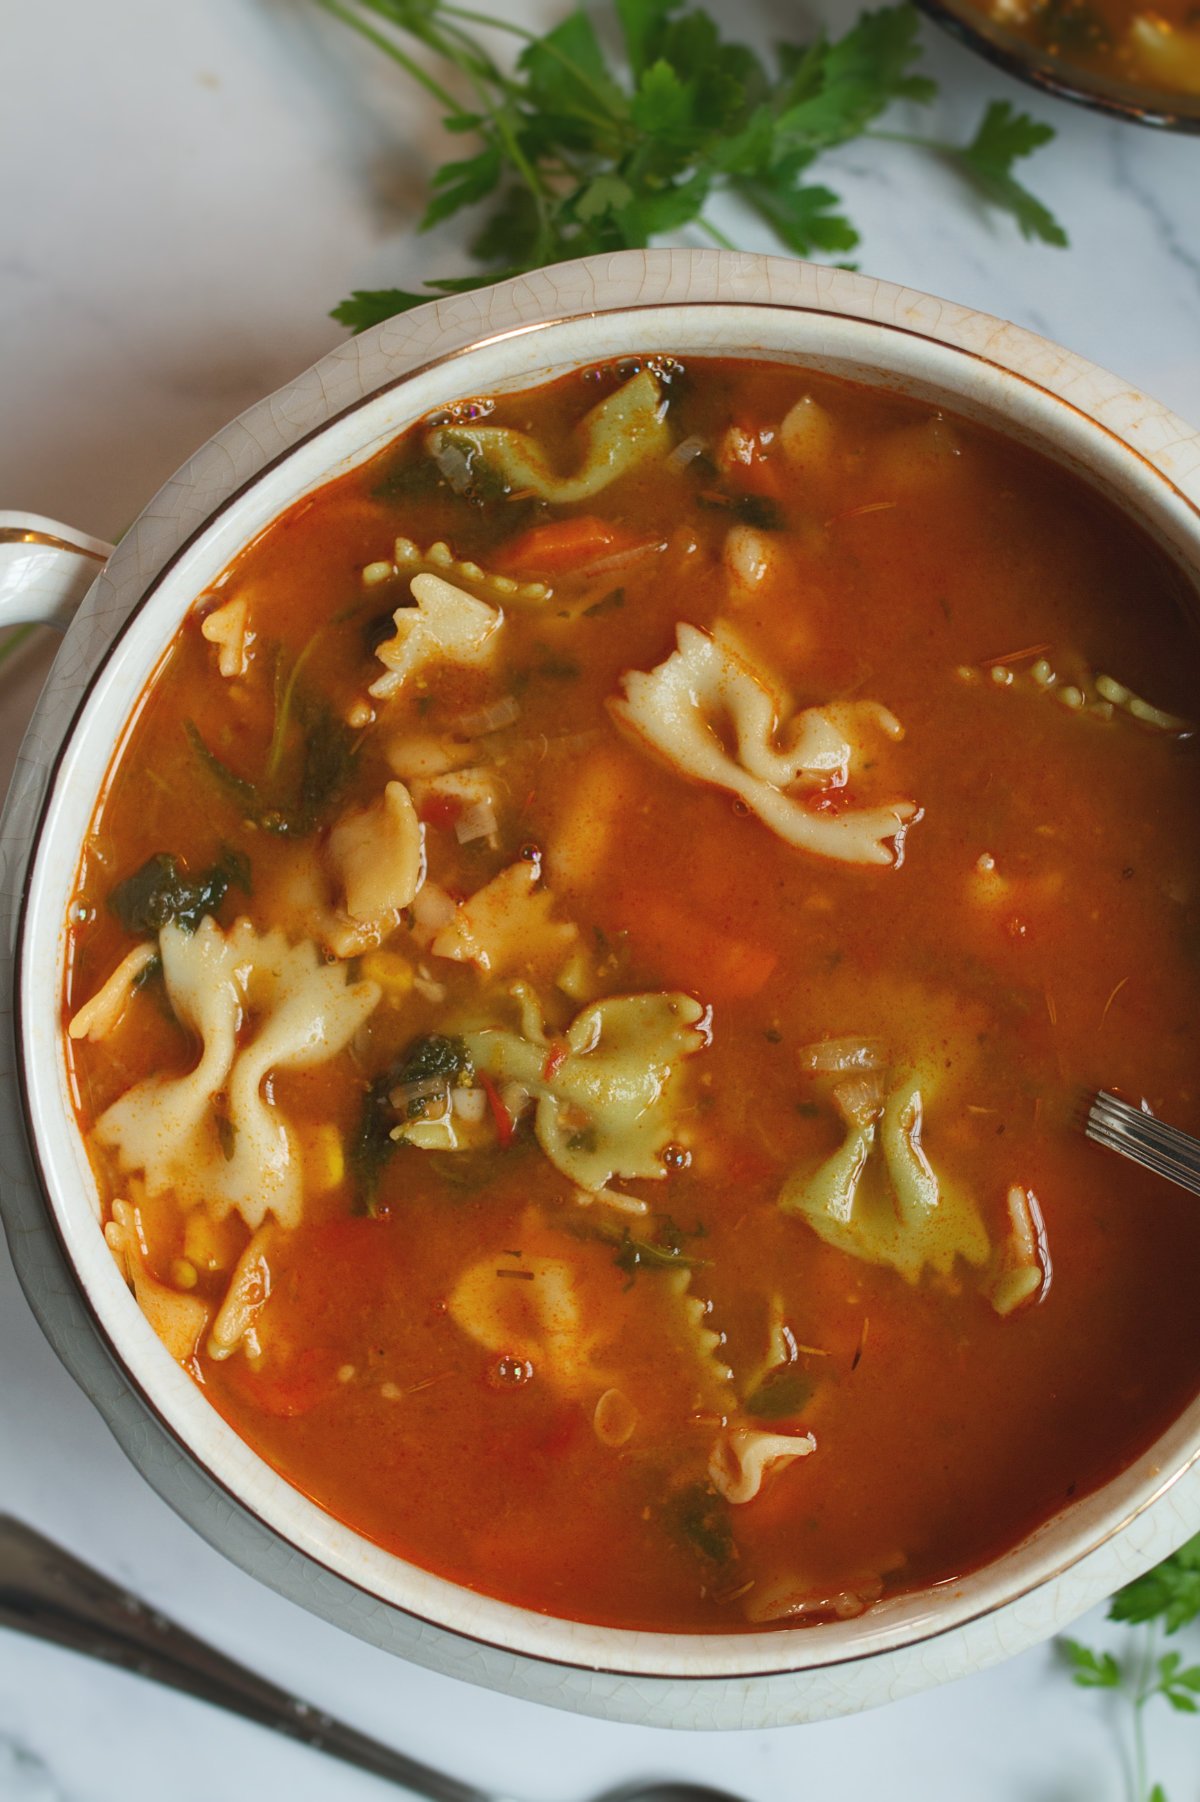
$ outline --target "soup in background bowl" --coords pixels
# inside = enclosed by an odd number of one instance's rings
[[[924,13],[972,49],[1011,74],[1046,92],[1134,122],[1186,133],[1200,132],[1200,19],[1188,0],[1166,0],[1166,4],[1148,9],[1132,0],[917,0]]]
[[[1197,1227],[1184,1199],[1083,1144],[1070,1117],[1077,1090],[1104,1081],[1192,1125],[1194,512],[1184,495],[1082,409],[1108,410],[1119,388],[995,321],[943,317],[943,345],[919,334],[920,299],[841,277],[834,313],[803,266],[707,257],[622,259],[597,310],[483,345],[472,296],[457,355],[425,368],[420,317],[375,335],[378,381],[360,383],[361,341],[327,362],[325,376],[368,390],[207,508],[198,468],[181,478],[193,528],[151,556],[135,531],[113,648],[95,673],[53,779],[24,916],[21,1009],[28,1114],[59,1240],[20,1258],[36,1307],[96,1392],[97,1326],[128,1374],[99,1401],[175,1504],[259,1573],[395,1650],[526,1693],[634,1718],[717,1724],[815,1716],[930,1679],[932,1633],[948,1673],[1050,1630],[1126,1573],[1186,1535],[1197,1382],[1185,1291]],[[72,1261],[92,1324],[83,1340],[47,1308],[43,1280],[59,1248]],[[145,1405],[199,1463],[146,1454]],[[1125,429],[1170,441],[1170,419],[1149,405]],[[1073,406],[1002,367],[1006,360],[1071,389]],[[363,1611],[346,1582],[391,1605]]]

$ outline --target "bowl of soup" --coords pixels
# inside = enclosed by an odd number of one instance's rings
[[[937,24],[998,67],[1048,93],[1138,123],[1186,133],[1200,132],[1200,20],[1190,0],[1168,0],[1149,8],[1134,0],[917,0],[922,10]]]
[[[1192,1200],[1083,1141],[1078,1099],[1103,1085],[1188,1128],[1200,1128],[1193,1036],[1200,986],[1197,579],[1200,437],[1129,387],[1017,328],[857,276],[774,259],[663,251],[581,263],[427,308],[365,334],[217,435],[148,507],[87,593],[35,716],[4,820],[14,1006],[6,1055],[2,1209],[20,1279],[50,1339],[149,1481],[214,1544],[280,1591],[399,1655],[545,1702],[662,1725],[763,1725],[855,1709],[984,1664],[1051,1632],[1196,1530],[1200,1363],[1191,1307],[1200,1225]]]

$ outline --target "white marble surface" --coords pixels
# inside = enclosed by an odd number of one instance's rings
[[[409,88],[302,0],[60,0],[56,6],[4,6],[5,102],[0,111],[0,506],[46,513],[113,538],[181,459],[217,426],[338,341],[326,310],[351,286],[387,285],[462,267],[461,233],[420,241],[406,234],[428,165],[441,153],[435,120]],[[167,1511],[134,1473],[42,1341],[0,1248],[0,1508],[28,1518],[262,1672],[370,1731],[483,1786],[536,1799],[581,1797],[640,1773],[691,1775],[724,1784],[753,1802],[818,1794],[845,1802],[1106,1802],[1122,1793],[1103,1706],[1071,1689],[1045,1649],[951,1688],[852,1720],[744,1736],[677,1735],[581,1720],[481,1692],[388,1659],[284,1603],[223,1562]],[[882,144],[846,149],[830,169],[864,231],[863,268],[1015,319],[1069,344],[1200,422],[1200,143],[1149,135],[1031,96],[1061,134],[1030,175],[1073,235],[1068,254],[1023,244],[1009,223],[982,218],[954,177],[915,153]],[[297,1802],[368,1797],[371,1780],[135,1680],[0,1632],[0,1800],[184,1802],[288,1793]],[[990,96],[1023,94],[952,45],[931,39],[931,60],[946,89],[933,123],[965,130]],[[1155,1721],[1156,1767],[1176,1802],[1200,1796],[1200,1731],[1190,1721]],[[38,647],[0,685],[0,787],[49,652]],[[762,0],[762,31],[785,33],[796,8]],[[558,0],[513,0],[512,15],[552,18]],[[748,248],[768,242],[731,212],[721,222]],[[836,22],[853,9],[836,0],[823,13]]]

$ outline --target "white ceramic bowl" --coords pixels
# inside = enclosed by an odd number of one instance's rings
[[[275,1474],[221,1419],[158,1342],[119,1276],[99,1230],[97,1193],[71,1109],[59,1033],[64,924],[79,852],[115,742],[183,613],[252,537],[300,497],[365,460],[426,411],[457,397],[533,384],[618,353],[746,354],[809,366],[903,392],[997,427],[1077,473],[1135,517],[1200,581],[1200,436],[1159,405],[1063,350],[1003,322],[859,276],[791,261],[712,252],[661,251],[592,259],[422,308],[348,343],[216,435],[152,501],[93,583],[69,551],[14,545],[0,519],[0,623],[30,610],[11,590],[41,580],[40,613],[62,612],[73,588],[88,587],[28,731],[0,832],[0,977],[16,1001],[0,1027],[0,1201],[18,1275],[47,1336],[147,1480],[215,1546],[279,1591],[375,1644],[437,1669],[533,1699],[632,1722],[717,1727],[776,1725],[858,1709],[985,1665],[1052,1633],[1200,1529],[1200,1400],[1133,1466],[972,1577],[887,1601],[857,1620],[805,1629],[698,1636],[616,1631],[551,1619],[469,1592],[385,1553],[331,1519]],[[71,535],[39,521],[41,539]]]

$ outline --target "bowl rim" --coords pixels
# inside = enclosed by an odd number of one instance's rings
[[[77,735],[88,701],[108,664],[136,620],[187,553],[225,515],[233,511],[246,494],[306,446],[384,395],[413,381],[419,374],[454,366],[467,355],[481,349],[490,350],[510,340],[594,316],[597,311],[632,318],[644,313],[689,304],[706,308],[772,309],[791,315],[804,313],[851,322],[854,326],[876,328],[922,340],[944,358],[955,364],[959,355],[990,367],[1051,399],[1106,436],[1119,450],[1121,458],[1132,458],[1184,504],[1200,551],[1200,482],[1195,495],[1187,492],[1153,455],[1131,443],[1127,437],[1064,394],[1000,358],[912,325],[865,316],[862,310],[844,312],[828,302],[823,305],[805,304],[800,301],[716,291],[703,294],[669,295],[658,299],[630,301],[627,291],[585,309],[564,309],[493,332],[465,337],[383,382],[370,385],[348,404],[328,411],[311,429],[295,437],[251,471],[249,475],[221,497],[184,536],[148,581],[141,583],[135,601],[124,610],[101,655],[87,672],[79,699],[50,763],[29,851],[29,875],[21,896],[18,922],[17,975],[24,967],[33,873],[41,852],[44,829],[54,801],[61,766]],[[1098,1539],[1094,1538],[1050,1570],[1044,1570],[972,1612],[922,1628],[913,1623],[894,1646],[867,1646],[818,1660],[804,1658],[799,1664],[774,1662],[766,1668],[735,1673],[719,1669],[703,1672],[658,1668],[651,1671],[628,1662],[599,1665],[591,1659],[560,1657],[527,1644],[516,1646],[424,1614],[406,1603],[381,1595],[367,1583],[357,1584],[362,1593],[392,1610],[447,1633],[510,1656],[514,1654],[550,1666],[557,1665],[620,1676],[700,1685],[752,1679],[783,1678],[811,1672],[818,1667],[826,1671],[879,1659],[891,1651],[904,1652],[959,1631],[971,1623],[1009,1607],[1033,1591],[1055,1583],[1059,1577],[1118,1536],[1183,1477],[1200,1458],[1200,1440],[1193,1434],[1194,1445],[1187,1459],[1175,1467]],[[54,1190],[46,1174],[23,1060],[18,1060],[18,1078],[28,1157],[33,1160],[45,1214],[48,1218],[59,1252],[100,1342],[142,1405],[183,1452],[243,1513],[248,1513],[258,1525],[304,1557],[319,1563],[339,1582],[355,1585],[356,1579],[345,1570],[323,1562],[254,1509],[164,1417],[125,1353],[113,1340],[76,1268],[52,1194]],[[787,1628],[756,1632],[751,1630],[734,1635],[704,1634],[681,1636],[688,1645],[725,1639],[745,1649],[753,1640],[781,1646],[791,1637]],[[599,1628],[583,1626],[583,1631],[616,1641],[642,1638],[661,1646],[679,1642],[679,1636],[660,1633],[637,1633],[618,1628]],[[693,256],[712,269],[715,290],[721,289],[722,264],[747,262],[716,252],[698,252]],[[21,1044],[26,1041],[21,982],[17,982],[15,1023]],[[544,1619],[532,1610],[517,1607],[511,1611],[527,1623]],[[904,1598],[910,1601],[948,1587],[938,1584]],[[653,253],[649,261],[640,253],[630,253],[643,269],[655,266]],[[831,1635],[841,1638],[836,1628],[822,1627],[821,1634],[828,1645]],[[1114,1481],[1129,1477],[1140,1460],[1136,1458]],[[505,1610],[513,1607],[485,1596],[484,1602]],[[273,518],[293,503],[286,500],[273,509]],[[725,350],[723,354],[754,355],[752,350]],[[760,264],[783,263],[781,259],[749,259]],[[802,1645],[812,1645],[811,1632],[805,1628]],[[625,263],[629,258],[605,259],[606,265]],[[1018,1551],[1037,1538],[1036,1532],[1022,1541]],[[1031,345],[1041,344],[1029,334],[1020,334]],[[680,253],[657,253],[676,259]],[[174,631],[182,617],[182,611],[176,616]],[[887,290],[891,297],[900,294],[900,290]],[[333,467],[322,480],[332,479]],[[579,358],[569,359],[574,366],[579,366]],[[1160,407],[1153,410],[1169,419]],[[107,747],[110,758],[115,747]],[[995,1568],[996,1560],[984,1569]]]
[[[1006,73],[1051,96],[1130,123],[1185,135],[1200,134],[1200,95],[1147,88],[1076,65],[1064,57],[1041,49],[982,14],[965,0],[916,0],[917,7],[943,31]]]

